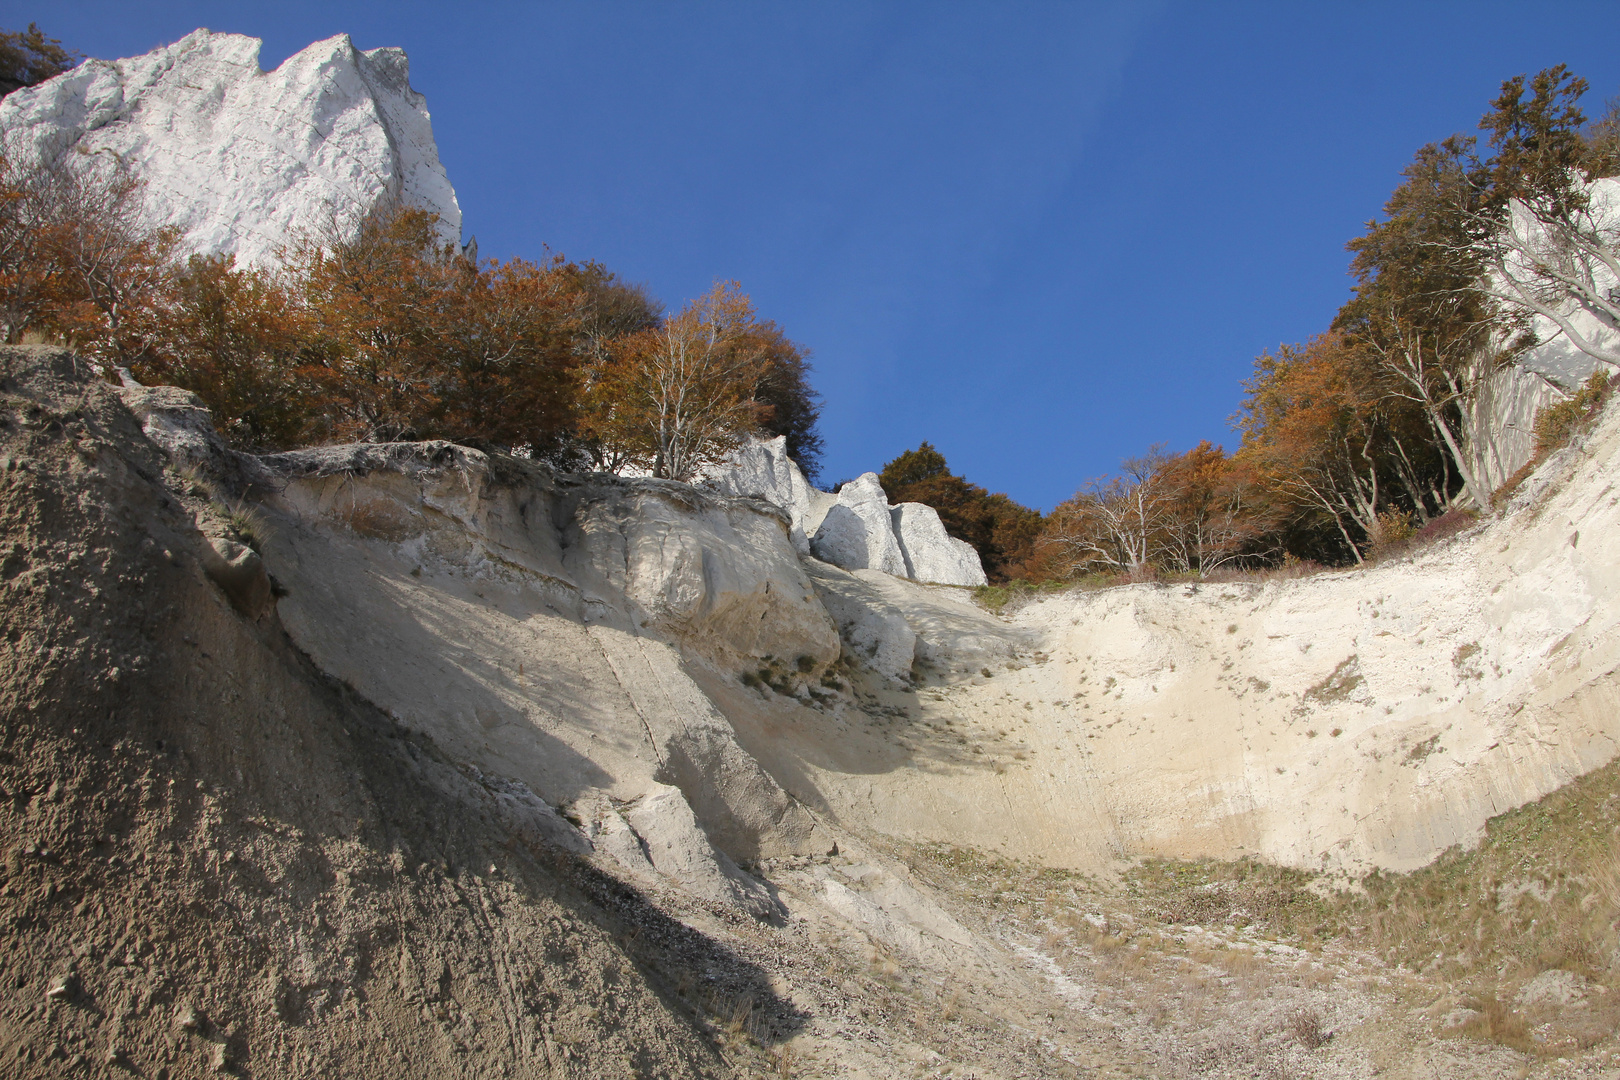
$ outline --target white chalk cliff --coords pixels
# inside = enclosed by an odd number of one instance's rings
[[[789,512],[790,537],[796,550],[848,570],[872,570],[935,584],[978,586],[988,582],[974,547],[947,534],[936,510],[921,503],[905,503],[891,508],[876,473],[868,472],[845,484],[836,495],[813,488],[787,452],[785,437],[752,441],[702,478],[703,485],[723,494],[761,498]]]
[[[260,39],[199,29],[180,41],[132,59],[89,61],[35,88],[17,91],[0,102],[0,125],[8,152],[82,168],[124,168],[144,181],[144,211],[151,223],[179,227],[184,252],[233,253],[242,263],[273,264],[279,250],[299,238],[348,233],[376,205],[394,199],[437,213],[444,242],[460,242],[461,215],[456,196],[439,158],[424,98],[410,87],[407,56],[397,47],[358,51],[346,34],[312,44],[267,73],[259,68]]]
[[[1536,313],[1529,324],[1539,343],[1483,380],[1478,395],[1469,405],[1465,430],[1471,451],[1478,459],[1485,484],[1492,489],[1501,485],[1532,457],[1535,450],[1534,421],[1539,410],[1567,399],[1597,368],[1614,369],[1584,350],[1552,319]],[[1577,333],[1596,349],[1612,352],[1620,348],[1620,331],[1605,315],[1570,300],[1561,312]],[[1607,236],[1620,235],[1620,181],[1602,177],[1589,187],[1594,221]],[[1600,286],[1613,288],[1620,284],[1601,264],[1592,268]],[[1516,231],[1531,236],[1539,231],[1521,210],[1516,217]]]

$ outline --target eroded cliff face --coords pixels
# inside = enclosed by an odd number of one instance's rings
[[[535,467],[447,444],[404,444],[309,451],[263,458],[277,491],[262,501],[265,564],[287,590],[279,609],[293,639],[318,662],[412,729],[422,730],[481,769],[519,778],[557,807],[604,795],[623,801],[638,799],[656,784],[677,785],[718,842],[736,859],[827,847],[810,818],[737,743],[730,724],[690,678],[693,664],[732,673],[780,656],[803,682],[818,678],[839,655],[838,632],[816,598],[787,537],[785,515],[760,502],[704,496],[683,485],[648,480],[556,479]]]
[[[1302,953],[1284,951],[1268,1019],[1238,1000],[1230,1014],[1189,1013],[1184,1025],[1137,1021],[1135,1008],[1116,1010],[1102,987],[1120,966],[1106,959],[1091,974],[1060,966],[1051,923],[1004,921],[1001,905],[1038,866],[1078,868],[1103,878],[1042,877],[1078,928],[1117,924],[1105,895],[1078,897],[1130,859],[1256,856],[1309,869],[1413,866],[1469,841],[1490,816],[1569,782],[1615,757],[1616,494],[1609,476],[1620,448],[1619,413],[1528,481],[1502,520],[1391,566],[1264,584],[1140,587],[1052,597],[1002,619],[960,590],[867,570],[846,571],[797,553],[789,516],[758,500],[707,495],[678,484],[562,476],[448,443],[342,446],[253,459],[230,452],[195,397],[171,387],[112,390],[68,354],[38,347],[0,350],[0,919],[10,919],[13,947],[0,986],[0,1051],[23,1075],[54,1075],[65,1061],[200,1076],[221,1066],[256,1075],[479,1076],[529,1069],[540,1076],[743,1075],[791,1064],[798,1075],[908,1076],[948,1060],[987,1074],[1140,1070],[1215,1022],[1249,1048],[1283,1031],[1284,1011],[1309,1003],[1338,1025],[1370,1025],[1379,1008],[1363,968],[1324,975],[1322,987],[1287,980]],[[1212,948],[1250,948],[1246,931],[1185,933]],[[1330,1070],[1386,1051],[1335,1041]],[[1251,1053],[1217,1075],[1253,1075]],[[912,1022],[967,1010],[972,1022]],[[1489,1075],[1476,1060],[1441,1075]],[[1412,1055],[1408,1026],[1388,1045]]]
[[[658,916],[634,942],[624,932],[645,902],[547,840],[543,809],[404,728],[314,665],[290,641],[272,606],[244,613],[213,572],[226,525],[168,464],[117,395],[65,352],[28,347],[0,350],[0,843],[0,917],[7,929],[0,1003],[0,1050],[8,1077],[90,1074],[403,1077],[496,1076],[521,1065],[535,1075],[637,1076],[653,1060],[660,1075],[719,1076],[730,1072],[672,993],[680,969],[696,966],[741,977],[734,992],[770,993],[761,976],[702,934]],[[688,955],[661,976],[638,950],[660,935]]]
[[[1549,464],[1497,521],[1396,564],[1263,584],[1142,586],[1048,597],[1003,620],[976,607],[961,589],[930,587],[878,570],[845,571],[794,550],[788,515],[768,504],[656,481],[568,478],[445,443],[333,448],[273,456],[231,468],[261,469],[262,559],[288,591],[279,608],[293,638],[322,667],[482,770],[519,779],[555,807],[640,799],[660,785],[678,786],[709,838],[737,861],[826,849],[830,827],[909,841],[961,844],[1072,868],[1096,868],[1141,855],[1233,858],[1251,854],[1298,867],[1411,869],[1478,835],[1485,821],[1611,760],[1620,746],[1613,671],[1620,662],[1620,557],[1606,468],[1620,450],[1620,417],[1611,414],[1583,443]],[[187,456],[178,433],[187,414],[173,405],[148,414],[148,427]]]

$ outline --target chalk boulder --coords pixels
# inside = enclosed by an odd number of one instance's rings
[[[895,535],[886,496],[876,473],[868,472],[845,484],[838,494],[838,502],[830,508],[811,541],[811,551],[819,558],[848,570],[871,569],[898,576],[907,576],[906,564]]]
[[[906,576],[919,581],[964,586],[984,585],[988,582],[977,552],[970,544],[948,535],[936,510],[923,503],[901,503],[890,510],[892,526],[905,563]]]
[[[733,861],[711,844],[679,789],[672,786],[655,784],[623,817],[642,843],[642,849],[656,871],[693,894],[717,903],[732,903],[760,919],[774,919],[780,916],[780,907],[766,886],[737,867]]]
[[[424,98],[410,87],[407,57],[396,47],[359,52],[346,34],[310,45],[268,73],[259,68],[260,39],[199,29],[178,42],[137,57],[113,61],[91,60],[34,88],[17,91],[0,102],[0,127],[9,153],[78,169],[126,169],[143,182],[143,212],[152,225],[173,225],[181,230],[183,253],[233,253],[241,263],[273,265],[280,251],[301,237],[349,235],[368,211],[393,199],[434,212],[444,242],[460,242],[461,212],[438,154]]]
[[[702,486],[722,494],[759,498],[785,510],[789,517],[789,536],[798,554],[809,554],[847,570],[872,569],[925,582],[961,586],[983,585],[987,581],[977,553],[969,544],[948,535],[935,509],[915,502],[891,508],[876,474],[869,472],[848,483],[835,495],[813,488],[787,452],[785,437],[751,441],[700,478]]]

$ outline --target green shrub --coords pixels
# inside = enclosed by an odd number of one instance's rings
[[[1604,367],[1594,371],[1584,384],[1571,398],[1540,410],[1535,418],[1536,454],[1538,459],[1563,446],[1589,421],[1595,416],[1611,392],[1611,382],[1608,370]]]

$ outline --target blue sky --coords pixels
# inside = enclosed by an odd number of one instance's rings
[[[824,481],[854,476],[927,438],[967,477],[1043,510],[1157,441],[1181,450],[1204,438],[1235,445],[1229,424],[1255,353],[1323,330],[1348,291],[1344,245],[1379,208],[1419,145],[1474,126],[1504,77],[1564,62],[1592,82],[1589,113],[1620,92],[1620,4],[869,3],[216,3],[53,0],[49,5],[0,4],[0,26],[38,21],[47,32],[94,57],[132,56],[201,26],[263,37],[266,67],[317,39],[347,31],[360,47],[404,46],[466,218],[485,255],[541,255],[545,246],[644,283],[672,309],[719,279],[739,279],[761,311],[814,352],[815,382],[826,398]]]

